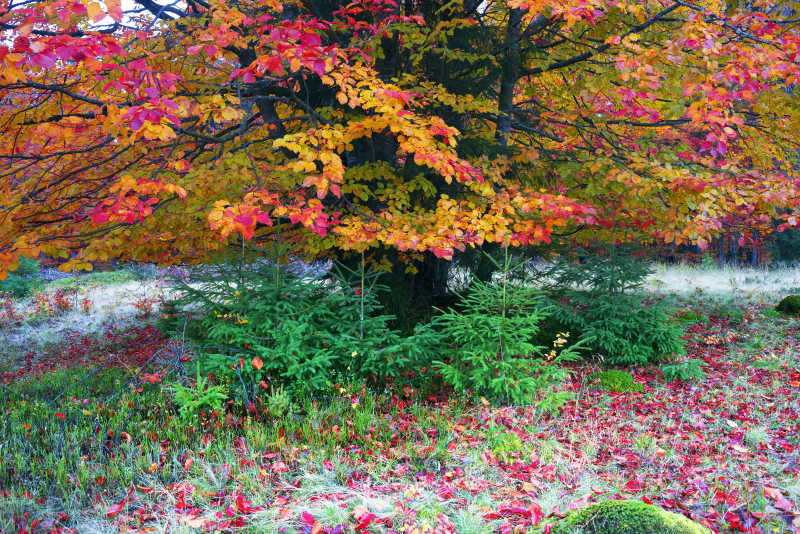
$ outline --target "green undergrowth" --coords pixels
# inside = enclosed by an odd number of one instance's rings
[[[0,395],[4,416],[0,421],[0,456],[4,463],[0,475],[0,486],[9,492],[5,503],[47,503],[65,511],[91,507],[97,500],[115,499],[132,486],[168,486],[186,478],[186,457],[201,456],[209,463],[238,465],[230,454],[243,439],[252,449],[284,459],[290,465],[299,451],[310,459],[345,457],[358,461],[368,460],[374,450],[389,444],[407,450],[405,458],[415,469],[426,469],[433,457],[445,465],[447,452],[443,445],[432,451],[402,445],[407,441],[420,442],[417,431],[397,422],[400,413],[389,397],[377,396],[362,389],[342,390],[334,395],[310,397],[267,396],[262,412],[248,415],[226,404],[221,412],[200,411],[188,422],[175,389],[184,387],[178,379],[159,384],[142,384],[133,389],[127,386],[127,377],[119,368],[103,369],[76,368],[56,371],[6,386]],[[433,412],[420,405],[403,407],[445,437],[454,418],[468,408],[458,401],[451,402],[446,413]]]
[[[579,250],[573,257],[566,257],[555,265],[549,274],[554,280],[550,293],[554,311],[544,330],[569,331],[586,344],[587,354],[598,356],[607,366],[639,366],[668,361],[685,354],[685,344],[681,337],[686,323],[673,317],[675,310],[670,300],[645,294],[644,289],[645,281],[652,267],[622,250],[612,249],[602,255]]]
[[[258,262],[244,263],[222,263],[194,276],[190,284],[177,281],[178,298],[166,304],[158,326],[167,334],[183,336],[194,345],[202,374],[211,374],[229,386],[237,401],[249,405],[266,390],[285,388],[297,395],[330,393],[343,383],[366,380],[381,385],[388,381],[400,380],[419,367],[424,357],[419,349],[426,344],[425,334],[405,338],[388,326],[392,316],[384,314],[376,296],[378,289],[376,275],[341,271],[332,277],[301,278],[272,265]]]
[[[78,286],[81,287],[91,285],[104,286],[119,285],[140,280],[140,277],[130,270],[124,269],[123,270],[101,271],[77,274],[76,276],[61,279],[50,282],[45,285],[45,289],[69,288]]]
[[[587,381],[596,388],[620,393],[633,392],[644,392],[644,385],[634,381],[634,377],[630,374],[624,371],[618,370],[606,370],[601,372],[592,374],[587,377]]]
[[[0,531],[15,531],[7,516],[51,517],[63,511],[72,519],[89,516],[110,525],[107,511],[133,488],[138,499],[129,510],[160,509],[166,515],[143,523],[127,511],[126,525],[160,529],[177,520],[172,499],[184,483],[195,487],[192,504],[206,517],[225,516],[240,494],[265,510],[246,515],[245,532],[303,533],[313,527],[302,523],[302,512],[309,512],[327,528],[340,524],[355,525],[354,508],[362,505],[380,517],[392,517],[398,526],[411,515],[434,526],[442,515],[455,524],[455,533],[497,533],[508,520],[508,482],[521,469],[532,469],[539,484],[518,483],[514,491],[537,492],[531,499],[549,516],[585,495],[658,495],[665,488],[651,482],[664,479],[674,488],[683,488],[684,479],[670,469],[685,458],[676,444],[699,431],[705,444],[695,455],[705,465],[714,465],[720,455],[739,455],[746,474],[716,470],[727,486],[745,496],[752,473],[794,502],[799,498],[794,473],[786,469],[784,447],[800,445],[788,414],[797,388],[789,384],[797,375],[765,381],[770,373],[753,372],[754,361],[770,361],[772,368],[794,373],[797,355],[785,343],[795,333],[796,319],[756,316],[736,329],[743,339],[728,344],[729,354],[719,355],[712,339],[693,346],[691,361],[701,361],[715,381],[666,385],[653,367],[636,371],[637,381],[622,369],[606,370],[584,379],[585,385],[597,381],[629,392],[611,395],[578,385],[574,400],[554,412],[488,402],[470,391],[435,396],[405,383],[379,390],[353,380],[310,395],[281,386],[261,388],[253,410],[235,401],[237,383],[197,374],[194,362],[156,382],[126,386],[136,368],[77,368],[54,371],[16,381],[0,389],[3,417],[0,421],[0,485],[7,493],[0,504]],[[748,505],[765,518],[758,525],[765,533],[785,520],[770,509],[774,501],[757,496]],[[734,417],[739,403],[745,407],[762,400],[777,404],[754,425]],[[552,522],[553,533],[606,534],[595,530],[559,530],[563,522]],[[634,467],[620,466],[619,458],[633,454],[642,461]],[[640,474],[647,485],[640,493],[626,486]],[[717,331],[693,333],[698,338],[721,337]],[[285,516],[278,499],[293,499]],[[687,407],[662,402],[677,395]],[[727,504],[719,503],[713,517],[723,517]],[[695,352],[707,347],[716,363]],[[79,533],[95,531],[75,521]],[[374,521],[365,532],[383,532]],[[140,338],[124,338],[119,345],[128,346]],[[589,370],[579,364],[574,370],[580,377]],[[642,386],[642,379],[648,380],[644,393],[630,392]],[[736,442],[714,436],[740,435]],[[115,345],[93,351],[117,351]],[[775,384],[786,391],[776,395]]]
[[[283,389],[294,395],[325,395],[345,384],[366,382],[375,392],[409,385],[430,391],[445,387],[457,392],[465,391],[497,401],[525,405],[535,404],[544,411],[555,410],[570,398],[563,392],[552,391],[570,376],[564,363],[578,360],[580,345],[570,341],[568,332],[559,332],[544,344],[536,342],[542,321],[552,313],[552,306],[543,293],[527,284],[512,283],[509,277],[490,282],[474,281],[463,293],[456,296],[457,306],[439,311],[430,322],[418,325],[410,335],[391,328],[394,317],[383,312],[379,294],[387,290],[380,283],[380,274],[340,267],[333,272],[314,278],[296,276],[271,263],[234,261],[205,269],[189,283],[177,283],[178,298],[165,304],[158,326],[168,335],[184,337],[193,345],[200,370],[226,385],[234,400],[244,406],[257,406],[266,394]],[[496,267],[507,275],[513,268],[508,261]]]
[[[683,323],[688,325],[689,324],[705,323],[708,318],[703,314],[696,310],[690,309],[682,309],[673,315],[674,318]]]
[[[21,256],[19,265],[15,270],[10,272],[4,280],[0,280],[0,298],[4,295],[9,295],[16,298],[21,298],[26,297],[42,287],[43,282],[39,274],[39,261]]]

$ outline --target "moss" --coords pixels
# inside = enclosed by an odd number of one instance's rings
[[[618,370],[607,370],[605,371],[589,375],[588,379],[590,382],[599,381],[595,386],[599,389],[603,389],[620,393],[629,392],[642,392],[644,388],[643,384],[634,382],[633,376],[626,372]]]
[[[697,311],[689,309],[685,309],[672,316],[676,319],[681,322],[688,324],[702,323],[706,321],[706,317]]]
[[[788,314],[792,314],[796,315],[800,314],[800,295],[789,295],[791,296],[784,297],[776,307],[776,311]]]
[[[563,520],[554,525],[551,534],[712,534],[709,529],[679,514],[668,512],[656,506],[637,501],[625,501],[607,500],[570,514]]]

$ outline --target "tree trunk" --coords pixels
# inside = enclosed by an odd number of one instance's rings
[[[523,9],[510,9],[505,41],[503,49],[502,66],[500,85],[500,92],[498,101],[499,115],[495,135],[495,139],[501,147],[507,147],[508,139],[512,125],[513,101],[516,83],[519,77],[521,45],[521,26],[524,13]]]
[[[409,333],[417,323],[427,321],[433,312],[433,307],[443,307],[450,306],[454,300],[447,287],[451,262],[436,257],[430,253],[425,253],[422,261],[413,262],[410,266],[416,269],[416,272],[406,272],[408,265],[393,258],[393,270],[381,278],[381,283],[389,288],[379,297],[385,312],[396,317],[394,327]],[[388,254],[394,255],[393,251]]]
[[[755,267],[759,262],[759,235],[758,231],[754,231],[753,240],[753,246],[751,258],[751,265]]]

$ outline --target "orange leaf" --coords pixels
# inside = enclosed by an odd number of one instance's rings
[[[254,368],[258,369],[256,370],[261,370],[263,366],[263,361],[258,357],[254,357],[251,362]]]
[[[123,16],[123,13],[120,0],[104,0],[109,14],[115,21],[120,22]]]

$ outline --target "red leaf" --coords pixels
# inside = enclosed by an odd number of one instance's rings
[[[362,506],[357,506],[353,511],[353,515],[358,522],[354,527],[356,531],[360,531],[366,529],[371,522],[376,518],[375,514],[370,512],[366,507]]]
[[[306,511],[304,511],[301,515],[301,520],[305,525],[310,526],[314,524],[315,523],[314,516]]]
[[[142,381],[145,382],[152,384],[160,383],[161,382],[161,378],[159,375],[155,374],[147,374],[142,377]]]
[[[782,496],[775,501],[774,507],[780,510],[787,512],[791,512],[795,509],[793,503],[786,498]]]
[[[636,479],[635,478],[630,480],[622,487],[627,490],[633,492],[638,492],[642,491],[642,486],[640,482]]]
[[[121,512],[125,504],[126,500],[127,499],[123,499],[123,500],[110,506],[107,511],[106,514],[108,518],[113,518]]]
[[[531,520],[534,527],[538,526],[540,521],[544,518],[543,512],[540,506],[536,503],[532,503],[529,508],[531,516]]]
[[[131,487],[128,492],[126,496],[119,502],[114,504],[109,507],[106,513],[108,518],[113,518],[120,513],[128,500],[131,496],[135,488]]]

